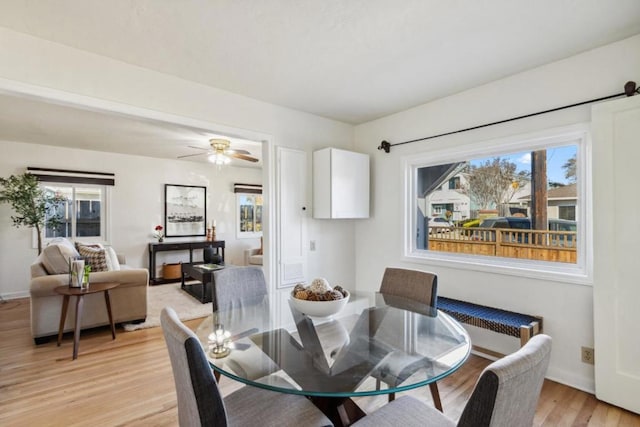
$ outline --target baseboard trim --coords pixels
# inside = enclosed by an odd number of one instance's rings
[[[0,298],[1,298],[8,301],[9,300],[25,298],[27,298],[30,296],[29,291],[18,291],[20,292],[16,292],[6,293],[0,294]]]
[[[494,361],[502,358],[506,356],[501,353],[482,347],[474,345],[472,345],[472,349],[471,353],[478,356]]]

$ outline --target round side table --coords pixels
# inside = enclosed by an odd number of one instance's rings
[[[115,339],[115,327],[112,314],[110,301],[109,290],[117,287],[120,283],[112,282],[105,283],[91,283],[88,289],[75,288],[66,286],[61,286],[54,289],[56,293],[63,295],[64,298],[60,320],[57,345],[60,346],[62,338],[69,302],[71,296],[76,296],[76,308],[75,319],[74,336],[73,359],[77,359],[78,355],[79,341],[81,329],[81,322],[83,302],[83,298],[85,295],[104,292],[106,306],[108,314],[112,335],[112,339]]]

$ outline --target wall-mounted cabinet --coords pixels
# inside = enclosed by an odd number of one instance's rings
[[[319,219],[340,218],[344,219],[353,218],[369,218],[370,188],[369,163],[369,155],[333,148],[327,148],[313,152],[313,217]]]

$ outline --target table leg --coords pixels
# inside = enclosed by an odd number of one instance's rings
[[[77,359],[78,355],[79,342],[81,329],[81,322],[83,303],[83,295],[77,295],[76,308],[76,315],[74,337],[73,360]]]
[[[441,401],[438,388],[436,382],[429,384],[430,389],[435,407],[441,412],[443,412],[442,404]]]
[[[151,284],[155,284],[156,280],[156,254],[155,249],[150,246],[149,249],[149,268],[150,282]]]
[[[104,293],[107,310],[113,339],[117,338],[116,337],[115,331],[115,327],[113,319],[111,307],[110,300],[109,290],[105,290]]]
[[[207,295],[207,290],[210,289],[211,285],[211,281],[212,279],[211,275],[204,275],[202,285],[202,292],[200,300],[202,304],[206,303]]]
[[[62,308],[60,321],[59,326],[59,331],[58,335],[57,346],[60,346],[63,334],[64,327],[67,313],[70,295],[64,295],[63,298],[63,304]]]

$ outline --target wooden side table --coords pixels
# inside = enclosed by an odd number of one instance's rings
[[[55,288],[55,292],[64,296],[59,328],[57,345],[60,346],[62,338],[70,297],[77,296],[76,305],[74,337],[73,360],[77,359],[78,353],[83,302],[83,296],[100,292],[104,292],[106,306],[108,314],[113,339],[115,339],[115,327],[112,314],[110,301],[109,290],[117,287],[120,283],[111,282],[106,283],[91,283],[88,289],[75,288],[64,286]]]

